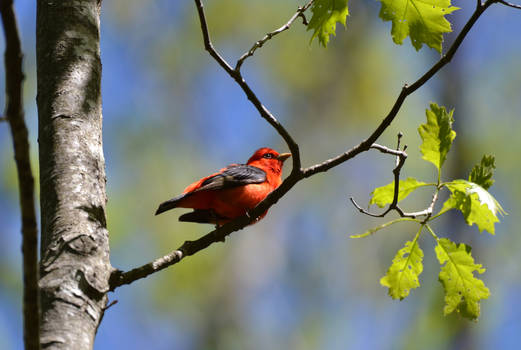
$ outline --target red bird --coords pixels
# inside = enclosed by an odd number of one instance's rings
[[[271,148],[259,148],[250,158],[246,164],[232,164],[216,173],[198,180],[187,187],[182,194],[160,204],[155,214],[157,215],[173,208],[193,208],[194,211],[181,215],[178,221],[202,223],[223,224],[243,215],[252,209],[281,184],[283,162],[292,155],[288,153],[280,154]],[[260,218],[265,217],[266,212]]]

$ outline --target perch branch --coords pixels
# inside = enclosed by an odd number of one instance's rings
[[[24,79],[22,68],[23,55],[21,49],[21,43],[12,0],[0,0],[0,7],[2,22],[6,44],[5,55],[6,98],[7,102],[5,117],[9,124],[13,140],[14,156],[17,170],[21,212],[23,267],[23,304],[24,326],[24,341],[26,349],[39,349],[39,304],[37,254],[37,227],[35,205],[34,182],[30,161],[30,150],[28,138],[28,131],[24,120],[22,84]]]

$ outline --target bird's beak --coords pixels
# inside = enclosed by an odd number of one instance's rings
[[[280,155],[276,158],[279,160],[283,162],[290,157],[291,157],[291,153],[281,153],[283,154],[278,154]]]

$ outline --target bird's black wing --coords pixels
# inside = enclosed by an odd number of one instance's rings
[[[266,181],[266,173],[259,168],[247,165],[235,165],[235,164],[227,167],[224,171],[205,180],[200,187],[188,193],[184,193],[165,202],[161,203],[155,214],[156,215],[177,207],[178,203],[185,198],[201,191],[218,190],[259,183]],[[203,213],[198,211],[195,215],[202,218],[198,220],[206,220],[205,215],[209,215],[212,213]],[[192,221],[193,217],[187,216],[185,221]],[[197,222],[205,222],[203,221],[194,221]]]
[[[202,186],[193,192],[224,189],[247,185],[250,184],[257,184],[266,181],[266,174],[262,169],[247,165],[231,165],[222,172],[205,180],[201,185]]]

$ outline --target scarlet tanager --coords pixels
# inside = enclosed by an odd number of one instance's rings
[[[246,164],[232,164],[216,173],[203,178],[189,185],[182,194],[160,204],[155,216],[173,208],[191,208],[195,210],[179,216],[179,221],[202,223],[223,224],[245,214],[263,200],[271,192],[281,184],[283,162],[290,157],[291,153],[284,153],[280,154],[271,148],[259,148],[250,158]],[[264,212],[260,218],[264,217],[268,212]]]

